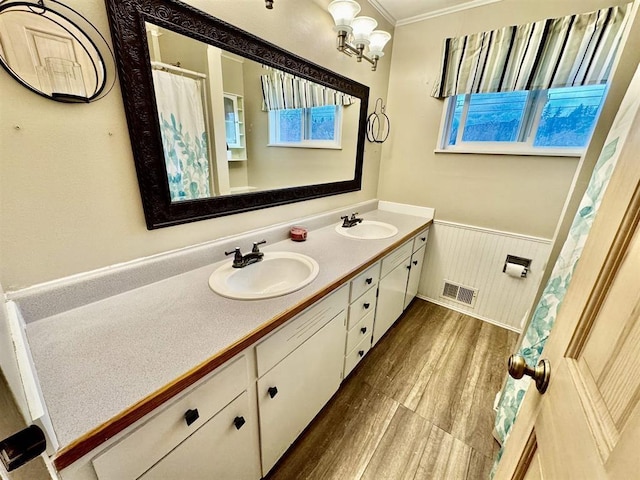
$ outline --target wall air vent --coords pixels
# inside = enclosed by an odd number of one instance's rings
[[[474,288],[457,284],[445,279],[441,296],[442,297],[474,308],[474,306],[477,296],[478,290]]]

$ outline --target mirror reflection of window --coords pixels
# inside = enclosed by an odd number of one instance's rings
[[[269,112],[270,146],[338,149],[341,148],[342,113],[343,107],[336,105],[328,105],[324,106],[296,109],[273,110]]]

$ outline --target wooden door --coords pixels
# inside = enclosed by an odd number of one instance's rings
[[[532,385],[527,394],[507,444],[495,478],[558,479],[623,479],[640,478],[640,374],[640,230],[638,226],[640,215],[640,124],[637,100],[622,105],[621,113],[626,115],[626,130],[618,136],[610,134],[607,145],[618,140],[618,162],[600,207],[561,309],[542,356],[551,362],[550,384],[546,393],[541,396]],[[640,81],[633,80],[638,88]]]

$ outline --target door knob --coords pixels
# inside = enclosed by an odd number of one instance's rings
[[[541,360],[535,368],[529,366],[521,355],[511,355],[508,360],[508,371],[510,376],[516,379],[519,379],[526,375],[532,378],[535,382],[537,390],[542,394],[545,393],[549,383],[550,377],[550,362],[545,359]]]

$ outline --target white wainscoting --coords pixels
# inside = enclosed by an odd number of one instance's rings
[[[419,289],[419,297],[509,329],[520,332],[525,315],[531,307],[551,250],[551,240],[492,230],[472,226],[440,221],[434,221],[427,244],[426,256]],[[445,280],[478,290],[473,308],[441,296]],[[531,259],[531,268],[526,278],[516,278],[506,275],[502,270],[508,254]]]

